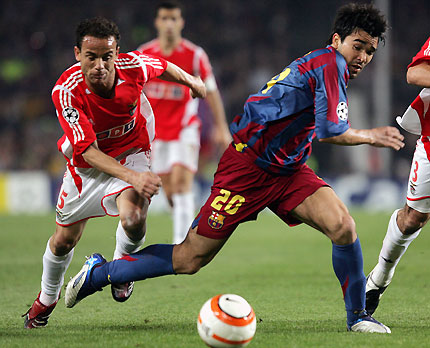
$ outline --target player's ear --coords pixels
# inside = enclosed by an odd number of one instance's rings
[[[80,49],[76,46],[74,46],[74,50],[75,58],[77,61],[80,61],[80,53],[81,53]]]
[[[335,49],[339,49],[338,48],[341,43],[341,39],[338,33],[334,33],[332,37],[332,42],[331,47],[332,45]]]

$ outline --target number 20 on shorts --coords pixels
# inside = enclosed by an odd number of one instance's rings
[[[230,191],[223,189],[220,190],[220,195],[216,196],[212,202],[211,207],[219,211],[223,210],[230,215],[234,215],[242,205],[245,201],[244,197],[240,195],[234,195],[230,200],[231,193]]]

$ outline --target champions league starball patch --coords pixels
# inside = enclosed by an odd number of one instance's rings
[[[79,118],[79,114],[78,110],[72,107],[68,107],[63,110],[62,114],[65,119],[68,123],[72,125],[77,123]]]
[[[223,226],[225,217],[217,212],[213,211],[211,212],[213,213],[209,216],[208,221],[209,226],[214,229],[219,229]]]
[[[345,121],[348,119],[348,107],[346,103],[344,102],[340,102],[337,107],[336,111],[337,115],[340,120]]]

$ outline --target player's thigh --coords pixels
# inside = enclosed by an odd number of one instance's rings
[[[149,203],[148,199],[138,194],[137,191],[132,188],[128,188],[119,194],[116,201],[118,209],[121,222],[124,228],[127,230],[127,228],[138,228],[144,225],[146,220]]]
[[[290,212],[300,220],[326,234],[334,243],[347,244],[354,242],[356,238],[355,225],[354,221],[350,215],[347,208],[344,204],[330,187],[325,186],[320,188],[307,198]]]
[[[81,237],[87,221],[86,219],[67,226],[56,225],[56,229],[54,234],[50,240],[50,247],[52,252],[57,256],[62,256],[66,254],[77,244]]]
[[[196,272],[211,261],[227,241],[228,237],[221,239],[213,239],[197,234],[198,226],[190,229],[185,240],[180,244],[175,246],[173,250],[173,267],[176,273],[181,274],[179,273],[191,274]]]

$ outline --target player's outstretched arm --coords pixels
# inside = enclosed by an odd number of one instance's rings
[[[85,161],[93,167],[107,174],[115,177],[128,183],[133,186],[140,195],[149,199],[155,194],[158,194],[161,184],[161,178],[157,175],[151,172],[137,172],[122,165],[114,158],[104,153],[98,149],[95,143],[88,147],[87,149],[82,155]]]
[[[192,97],[205,98],[206,96],[206,88],[203,82],[200,77],[196,77],[189,74],[174,64],[167,61],[167,67],[165,71],[157,78],[167,81],[175,82],[186,86],[190,88]]]
[[[354,145],[366,144],[378,147],[388,147],[397,150],[403,148],[405,144],[403,142],[404,137],[397,128],[389,126],[381,127],[369,129],[356,129],[350,128],[345,132],[338,136],[327,138],[323,138],[319,139],[320,142],[331,143],[339,145],[353,146]]]
[[[415,65],[411,67],[407,70],[407,81],[409,84],[416,85],[421,87],[430,88],[430,63],[426,61],[422,62],[422,63]]]
[[[207,92],[206,100],[212,112],[213,117],[214,121],[214,128],[212,134],[212,139],[216,145],[224,150],[232,142],[232,138],[226,119],[223,103],[218,88]]]

